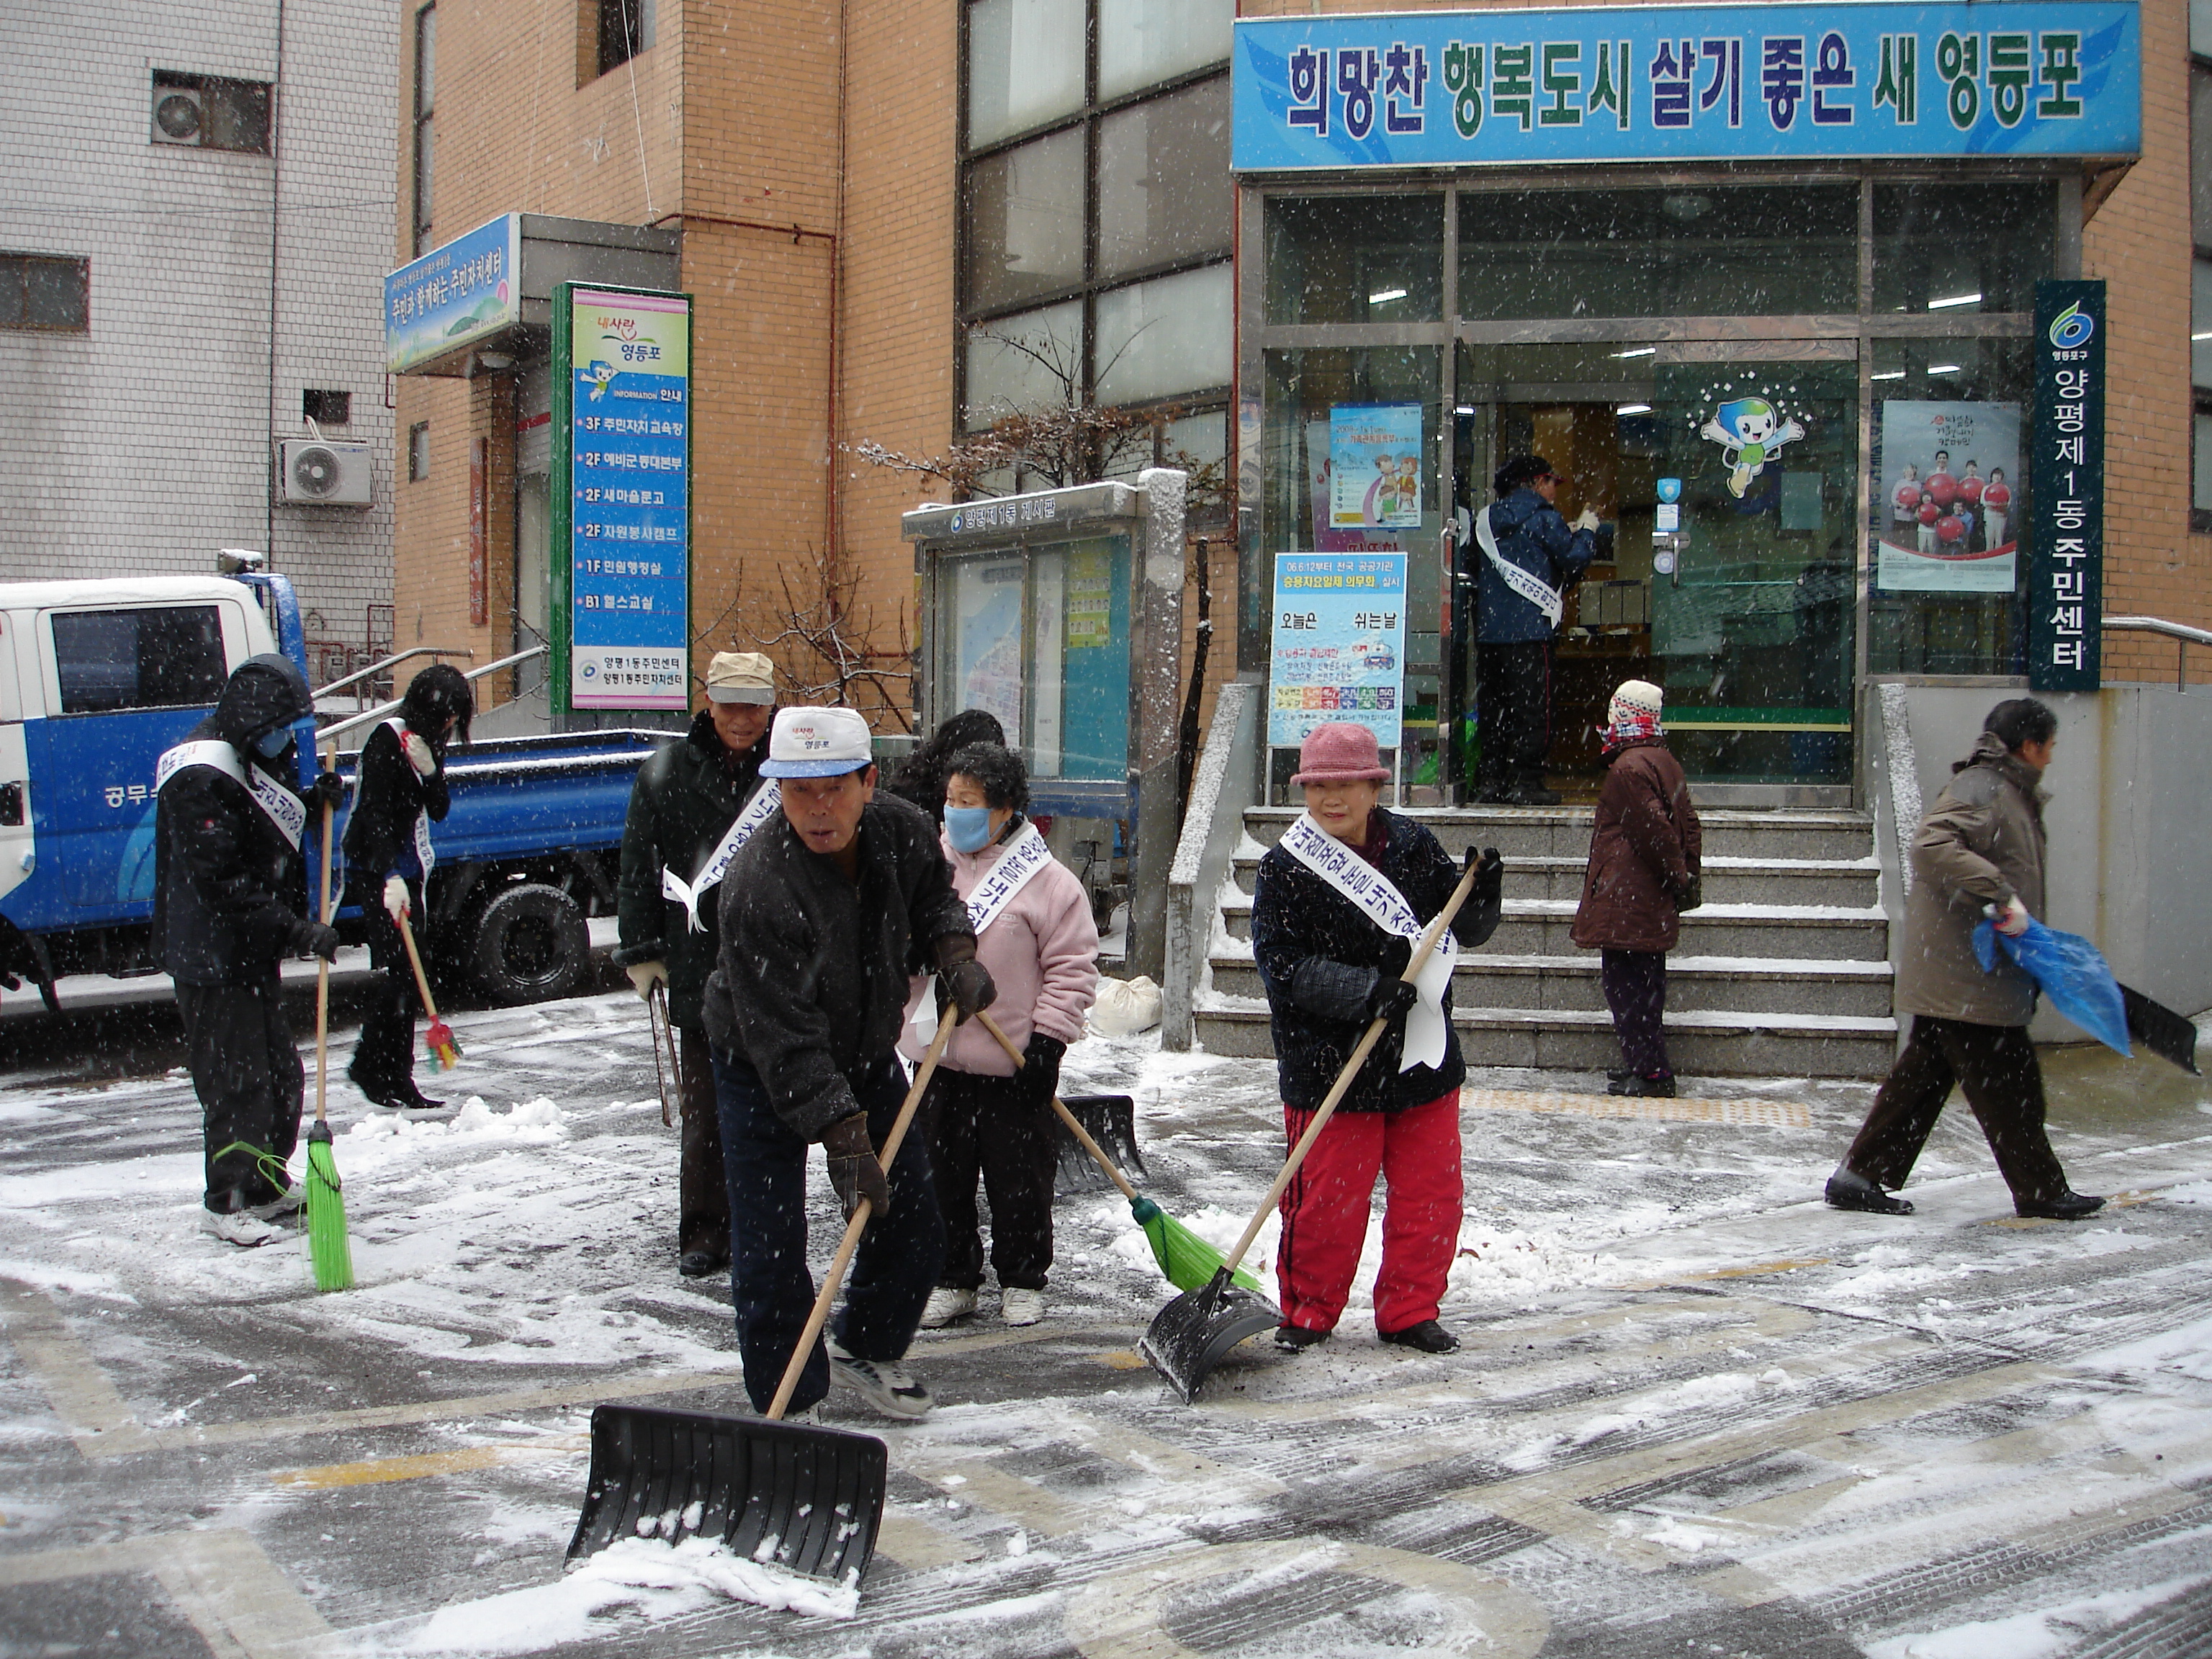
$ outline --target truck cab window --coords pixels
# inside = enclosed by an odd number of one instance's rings
[[[51,616],[63,714],[213,703],[222,692],[228,673],[218,605],[56,613]]]

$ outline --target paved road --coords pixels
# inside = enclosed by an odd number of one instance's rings
[[[0,1655],[519,1651],[834,1656],[1509,1655],[2197,1654],[2212,1653],[2212,1121],[2194,1084],[2113,1062],[2061,1061],[2059,1143],[2079,1185],[2124,1196],[2089,1226],[2014,1222],[1963,1110],[1938,1133],[1910,1221],[1840,1216],[1810,1201],[1865,1092],[1787,1085],[1613,1118],[1588,1079],[1492,1075],[1466,1101],[1470,1209],[1446,1316],[1468,1336],[1462,1354],[1434,1360],[1377,1345],[1359,1302],[1330,1345],[1295,1359],[1240,1352],[1195,1407],[1176,1404],[1131,1352],[1161,1294],[1117,1203],[1064,1199],[1053,1319],[1025,1331],[995,1322],[923,1338],[914,1358],[943,1403],[928,1424],[885,1427],[894,1473],[879,1554],[854,1618],[817,1620],[729,1603],[688,1588],[590,1587],[560,1572],[582,1487],[588,1407],[612,1398],[738,1411],[726,1292],[672,1274],[674,1162],[634,1000],[620,995],[464,1017],[459,1089],[483,1100],[446,1123],[395,1125],[333,1095],[362,1289],[317,1297],[293,1246],[236,1254],[197,1235],[196,1109],[153,1035],[121,1059],[53,1047],[25,1055],[1,1088]],[[1096,1042],[1076,1050],[1070,1073],[1137,1095],[1156,1196],[1216,1233],[1263,1187],[1279,1127],[1263,1070]]]

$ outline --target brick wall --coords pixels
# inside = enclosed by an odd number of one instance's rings
[[[0,217],[0,249],[83,256],[91,261],[91,330],[82,336],[0,331],[0,577],[209,572],[220,546],[264,547],[298,585],[311,629],[358,642],[368,604],[387,598],[391,582],[391,415],[384,407],[380,286],[389,241],[393,21],[382,0],[288,0],[277,143],[282,165],[273,379],[270,366],[271,158],[149,142],[151,75],[155,69],[268,81],[276,73],[274,0],[183,0],[152,9],[58,0],[13,17],[0,70],[0,135],[14,163]],[[300,393],[307,386],[350,392],[352,422],[326,436],[370,444],[376,470],[373,508],[274,508],[272,436],[304,437]]]

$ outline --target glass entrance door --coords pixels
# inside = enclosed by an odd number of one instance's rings
[[[1855,342],[1673,341],[1462,344],[1458,356],[1455,463],[1456,504],[1475,512],[1492,498],[1487,480],[1512,455],[1540,453],[1566,477],[1557,503],[1570,519],[1587,506],[1615,526],[1611,561],[1594,565],[1567,598],[1554,662],[1550,781],[1570,793],[1593,789],[1603,773],[1598,732],[1612,688],[1628,678],[1652,679],[1665,690],[1669,740],[1692,779],[1714,784],[1849,785],[1850,775],[1853,596],[1860,499]],[[1456,730],[1462,781],[1474,775],[1474,720]],[[1461,653],[1475,651],[1476,617],[1462,613],[1452,629]],[[1472,657],[1463,654],[1454,679],[1463,688],[1476,684]]]

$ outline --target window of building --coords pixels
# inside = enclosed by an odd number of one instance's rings
[[[302,389],[302,419],[320,425],[344,425],[350,422],[350,392],[343,390]]]
[[[434,69],[436,21],[435,4],[423,6],[416,13],[414,49],[414,98],[412,192],[412,252],[418,256],[433,247],[433,223]]]
[[[149,142],[160,144],[206,148],[260,155],[270,153],[271,88],[268,83],[157,70],[152,73]]]
[[[407,459],[408,478],[410,483],[428,478],[430,467],[429,430],[428,422],[412,423],[409,428]]]
[[[965,8],[961,241],[962,408],[970,430],[1040,401],[1130,404],[1222,399],[1232,375],[1231,252],[1235,200],[1230,173],[1229,57],[1232,0],[969,0]]]
[[[593,47],[589,79],[604,74],[628,62],[653,45],[653,18],[652,0],[581,0],[587,36]]]
[[[0,252],[0,329],[61,332],[84,332],[88,331],[89,261],[84,258]]]
[[[51,620],[64,714],[210,703],[220,696],[228,678],[219,606],[206,605],[53,614]]]
[[[2191,168],[2193,255],[2191,329],[2191,385],[2194,410],[2191,529],[2212,531],[2212,0],[2191,0]]]

